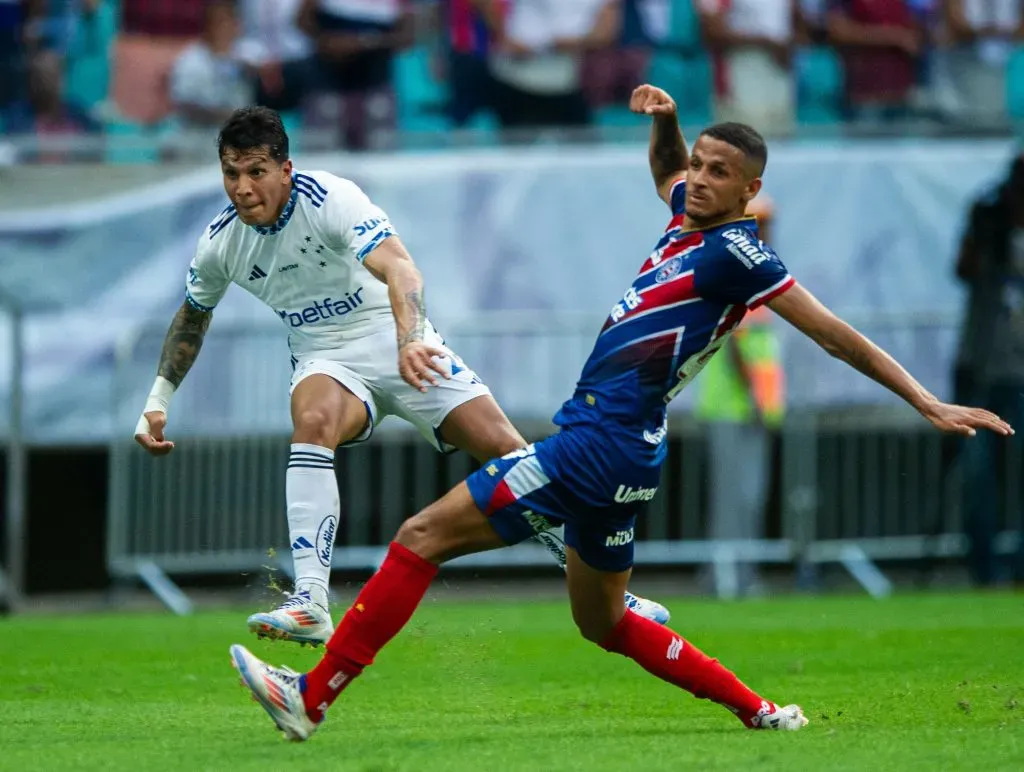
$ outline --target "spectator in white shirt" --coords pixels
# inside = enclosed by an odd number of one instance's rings
[[[715,57],[717,120],[733,120],[749,124],[763,133],[783,133],[792,129],[795,119],[795,87],[791,63],[795,40],[795,21],[797,10],[794,0],[694,0],[700,15],[705,41]]]
[[[496,85],[495,110],[504,129],[549,126],[581,126],[589,123],[591,116],[582,85],[582,58],[586,51],[609,46],[615,42],[621,29],[619,0],[511,0],[505,25],[504,38],[491,54],[489,64]]]
[[[213,129],[220,126],[235,109],[251,104],[253,89],[235,49],[239,34],[239,24],[233,4],[227,0],[213,0],[206,6],[203,32],[199,40],[186,47],[175,61],[171,74],[171,99],[178,116],[185,128]]]
[[[939,61],[944,80],[951,88],[953,100],[952,109],[966,119],[976,121],[998,120],[1005,117],[1006,71],[1007,63],[1014,46],[1024,38],[1024,17],[1021,0],[947,0],[944,6],[944,21],[953,46],[939,56]]]
[[[315,75],[312,41],[298,27],[302,0],[242,0],[239,7],[241,17],[243,37],[238,46],[239,56],[256,74],[255,103],[280,111],[290,111],[301,107],[304,99],[311,89]]]

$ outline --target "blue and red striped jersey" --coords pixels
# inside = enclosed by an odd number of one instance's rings
[[[655,464],[664,459],[668,404],[718,351],[746,313],[788,290],[795,282],[775,252],[758,238],[756,220],[749,218],[699,230],[684,230],[685,180],[681,179],[672,188],[670,202],[673,216],[667,228],[620,301],[614,305],[585,364],[573,397],[563,404],[553,421],[560,426],[597,425],[619,443],[635,446],[635,455]]]

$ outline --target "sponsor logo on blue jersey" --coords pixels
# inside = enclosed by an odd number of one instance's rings
[[[630,528],[626,530],[619,530],[614,535],[606,537],[605,546],[608,547],[614,547],[625,546],[634,541],[634,529]]]
[[[345,316],[355,311],[364,303],[364,299],[359,296],[364,289],[360,287],[353,294],[346,293],[345,299],[335,300],[329,297],[314,303],[299,311],[277,310],[278,315],[293,328],[298,328],[308,324],[316,324],[323,321]]]
[[[661,444],[667,436],[668,430],[668,420],[667,413],[661,425],[656,431],[645,430],[643,433],[643,439],[650,444],[657,446]]]
[[[751,239],[750,233],[744,229],[730,229],[722,233],[722,237],[729,242],[727,246],[728,251],[738,258],[749,270],[769,259],[769,255],[763,251],[763,244],[760,240],[755,241]]]
[[[629,486],[619,485],[614,497],[615,502],[620,503],[632,503],[638,501],[649,501],[653,499],[658,489],[657,487],[649,488],[640,487],[636,488]]]
[[[624,294],[623,300],[613,306],[610,315],[613,322],[617,322],[625,316],[627,312],[635,309],[640,306],[643,300],[635,288],[631,287]]]

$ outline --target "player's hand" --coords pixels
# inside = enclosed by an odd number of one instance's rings
[[[143,417],[149,423],[149,433],[143,432],[135,434],[135,440],[149,453],[154,456],[164,456],[171,452],[175,446],[173,442],[165,440],[164,431],[167,420],[165,413],[157,411],[144,413]]]
[[[938,429],[945,432],[959,434],[972,437],[976,435],[978,429],[991,431],[1002,436],[1008,436],[1014,434],[1013,428],[1005,421],[995,414],[983,409],[966,407],[957,405],[935,402],[920,411],[924,417]]]
[[[629,106],[630,110],[635,113],[655,116],[660,115],[674,115],[677,110],[676,103],[665,90],[646,84],[636,88],[631,95]]]
[[[421,341],[411,341],[401,346],[399,350],[399,372],[404,380],[419,391],[426,392],[427,388],[424,382],[434,386],[438,386],[437,374],[446,379],[450,379],[450,373],[440,362],[448,357],[448,353],[441,349],[428,345]]]

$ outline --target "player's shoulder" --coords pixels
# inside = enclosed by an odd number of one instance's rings
[[[367,202],[367,196],[354,181],[325,171],[303,171],[294,172],[294,184],[301,200],[312,205],[314,209],[322,213],[329,209],[324,205],[330,202],[330,211],[335,212],[349,208],[361,210]]]
[[[241,225],[236,208],[233,204],[229,204],[212,219],[200,238],[200,246],[213,249],[228,240],[232,231]]]
[[[731,223],[708,234],[706,243],[715,257],[723,261],[737,260],[747,268],[752,268],[767,261],[779,261],[778,256],[773,249],[762,241],[757,232],[756,221],[751,218]]]
[[[300,194],[311,194],[322,203],[329,196],[344,199],[363,193],[354,181],[323,170],[305,171],[296,170],[293,177],[296,187]]]

